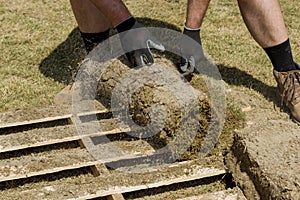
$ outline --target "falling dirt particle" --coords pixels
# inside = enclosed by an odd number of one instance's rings
[[[49,186],[44,188],[46,189],[44,190],[49,191],[55,191],[55,189],[53,187]]]
[[[249,121],[245,123],[248,125],[253,125],[254,123],[255,122]]]
[[[252,110],[252,107],[250,106],[246,107],[245,107],[240,110],[243,112],[248,112]]]
[[[17,167],[15,166],[11,166],[10,170],[14,172],[18,171],[17,170]]]

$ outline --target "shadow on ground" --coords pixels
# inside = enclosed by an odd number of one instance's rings
[[[79,28],[75,27],[68,36],[65,41],[64,41],[51,52],[47,57],[43,59],[39,66],[39,70],[43,75],[56,81],[67,85],[71,82],[78,69],[78,64],[85,58],[86,54],[83,42],[80,35]],[[180,29],[174,25],[161,21],[153,19],[147,18],[137,18],[138,21],[146,26],[157,27],[161,27],[171,29],[176,31],[180,31]]]
[[[56,81],[67,85],[71,82],[72,78],[78,67],[78,63],[86,56],[83,43],[81,39],[79,29],[75,28],[68,36],[66,40],[64,41],[51,52],[47,57],[43,59],[39,66],[40,72],[45,76],[51,78]]]
[[[280,106],[281,103],[277,96],[277,88],[272,86],[270,86],[264,83],[260,80],[254,77],[246,72],[239,69],[235,67],[231,67],[222,65],[218,65],[219,70],[221,74],[222,78],[226,83],[230,85],[241,86],[254,90],[261,94],[268,100],[274,102],[275,105]]]

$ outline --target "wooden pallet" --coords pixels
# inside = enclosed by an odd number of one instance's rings
[[[116,157],[108,158],[98,161],[93,158],[84,145],[83,138],[119,134],[127,130],[114,129],[82,136],[78,135],[74,126],[73,114],[68,113],[70,109],[66,109],[66,114],[55,115],[55,109],[49,107],[49,115],[41,117],[34,118],[24,115],[15,122],[5,119],[4,115],[0,116],[0,185],[1,186],[13,185],[14,182],[27,183],[40,177],[50,177],[60,173],[71,172],[75,170],[90,169],[94,175],[91,179],[91,183],[86,183],[84,188],[90,188],[93,190],[88,192],[71,181],[50,186],[51,190],[47,192],[47,199],[57,198],[59,188],[64,187],[77,192],[72,192],[72,197],[68,194],[61,193],[61,199],[91,199],[101,197],[107,197],[108,199],[119,200],[124,199],[123,193],[133,192],[137,191],[193,181],[212,177],[223,176],[227,173],[223,167],[200,166],[200,161],[195,160],[170,164],[166,164],[160,167],[148,175],[154,179],[150,180],[142,180],[144,177],[139,174],[128,174],[112,173],[105,167],[109,163],[146,158],[155,154],[155,150],[153,149],[147,152],[134,151],[129,154]],[[30,198],[33,194],[40,195],[45,193],[45,187],[38,187],[38,188],[22,190],[19,194],[23,199]],[[47,154],[42,150],[57,145],[64,144],[78,142],[78,147],[67,150],[54,150]],[[78,114],[81,117],[87,117],[93,114],[109,114],[109,110],[104,108],[91,112],[85,112]],[[172,174],[170,169],[177,168],[187,169],[191,166],[195,166],[195,170],[190,173]],[[111,179],[110,184],[102,187],[94,184]],[[9,199],[11,195],[3,190],[0,194],[7,195],[5,199]],[[123,184],[123,180],[131,180],[133,184],[129,185]],[[167,178],[156,177],[157,170]],[[16,139],[25,136],[27,139],[15,141]],[[69,159],[64,162],[60,163],[60,160],[66,157]],[[51,135],[52,132],[61,132],[59,135]],[[121,179],[115,176],[123,176]],[[64,131],[69,133],[64,135]],[[31,160],[31,162],[28,161],[29,156]],[[41,166],[34,168],[31,166]],[[100,119],[101,122],[106,119]],[[40,164],[46,162],[45,165]],[[59,126],[54,125],[59,123]]]

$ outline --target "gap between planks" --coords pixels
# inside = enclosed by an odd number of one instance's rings
[[[50,122],[61,120],[70,120],[73,116],[74,118],[73,114],[68,114],[64,115],[56,116],[31,120],[27,120],[19,122],[9,123],[1,125],[0,124],[0,129],[13,128],[20,126],[26,126]],[[77,117],[82,117],[92,115],[102,114],[112,112],[106,109],[104,109],[102,110],[90,111],[77,114]]]
[[[126,132],[131,130],[127,129],[122,130],[117,128],[118,129],[115,129],[108,131],[101,132],[88,134],[82,135],[78,135],[64,138],[60,139],[54,139],[41,142],[39,142],[32,144],[23,145],[15,146],[7,148],[8,147],[0,149],[0,153],[6,153],[16,151],[23,150],[31,148],[43,147],[44,146],[59,144],[67,142],[72,142],[82,140],[80,139],[84,138],[109,135],[121,133]]]
[[[129,155],[125,155],[117,157],[94,161],[85,162],[77,164],[70,165],[61,167],[51,168],[53,169],[42,170],[38,172],[33,172],[25,174],[12,176],[4,177],[0,179],[0,182],[12,181],[14,180],[28,178],[32,177],[39,176],[56,173],[64,171],[66,171],[83,168],[88,167],[92,167],[101,164],[106,164],[108,163],[120,161],[128,159],[136,159],[145,158],[149,156],[151,156],[155,154],[154,152],[151,152],[147,154],[143,154],[139,152],[134,153]]]

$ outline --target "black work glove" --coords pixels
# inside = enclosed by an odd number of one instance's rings
[[[126,53],[127,59],[132,63],[134,67],[140,66],[151,65],[155,62],[152,54],[150,48],[154,48],[163,51],[165,50],[164,46],[155,39],[151,34],[148,29],[146,29],[143,25],[139,23],[132,17],[131,17],[115,27],[120,34],[120,38],[123,49]]]
[[[183,35],[180,42],[181,62],[180,63],[179,69],[182,73],[186,74],[190,74],[194,72],[196,67],[199,67],[201,61],[205,60],[204,54],[203,52],[201,40],[200,35],[200,29],[198,29],[192,30],[185,27],[183,33]]]

